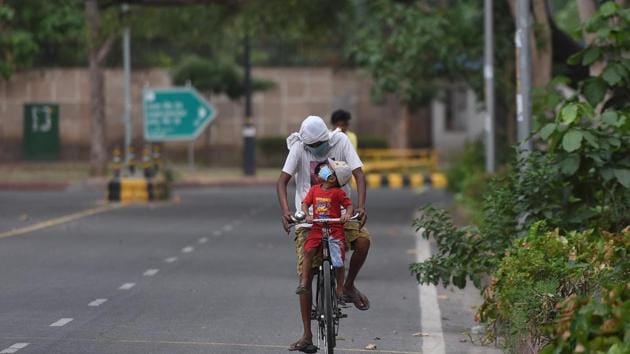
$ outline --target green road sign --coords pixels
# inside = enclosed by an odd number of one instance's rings
[[[59,158],[59,104],[36,103],[24,104],[23,137],[23,148],[25,160],[54,160]]]
[[[144,140],[155,141],[194,140],[216,116],[216,109],[209,103],[195,90],[191,88],[169,88],[167,89],[145,89],[143,95],[144,125]]]

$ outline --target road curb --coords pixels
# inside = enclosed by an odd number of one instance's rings
[[[67,182],[33,181],[24,181],[0,182],[0,191],[59,191],[74,187],[91,186],[98,188],[106,188],[107,184],[107,180],[100,180],[96,181],[84,180],[85,181]],[[242,187],[273,186],[276,182],[276,178],[242,178],[208,181],[186,180],[177,181],[173,183],[173,187],[185,189],[185,188]]]
[[[69,187],[73,183],[67,182],[60,182],[38,181],[20,182],[16,181],[14,182],[0,182],[0,190],[17,191],[34,191],[57,190],[63,190]]]
[[[245,187],[268,186],[272,186],[276,184],[276,178],[255,178],[257,177],[250,178],[246,178],[231,179],[211,181],[199,181],[191,180],[177,181],[172,184],[174,188],[182,189],[189,188],[212,187]]]

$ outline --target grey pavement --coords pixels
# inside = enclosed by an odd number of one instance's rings
[[[282,232],[274,189],[269,187],[190,189],[178,191],[182,201],[128,206],[18,236],[0,239],[0,353],[18,343],[30,343],[14,353],[282,353],[301,333],[297,296],[293,292],[297,283],[293,239]],[[410,225],[416,208],[428,202],[445,202],[449,197],[439,190],[420,193],[403,190],[371,190],[368,195],[369,229],[375,242],[356,285],[371,298],[371,310],[363,311],[347,308],[348,318],[342,320],[338,352],[421,353],[424,338],[412,335],[422,330],[418,287],[407,266],[415,260],[416,236]],[[101,203],[102,192],[88,189],[48,192],[0,192],[0,233],[26,225],[93,207]],[[463,291],[439,288],[438,293],[446,353],[488,353],[497,349],[471,344],[462,333],[473,325],[471,308],[478,300],[478,291],[474,289]],[[377,350],[364,350],[368,344],[376,344]]]

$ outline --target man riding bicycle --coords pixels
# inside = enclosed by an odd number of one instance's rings
[[[287,185],[293,176],[296,183],[295,210],[300,210],[301,203],[311,186],[318,181],[315,172],[316,167],[330,158],[340,161],[345,161],[351,169],[357,183],[358,195],[355,212],[359,214],[361,222],[349,222],[344,225],[345,238],[353,253],[350,259],[349,268],[343,288],[345,300],[351,302],[360,310],[367,310],[369,306],[369,299],[354,286],[354,281],[366,258],[371,244],[371,239],[367,229],[363,227],[366,219],[365,205],[366,195],[366,185],[361,161],[346,135],[341,132],[330,132],[322,119],[316,116],[309,116],[302,122],[299,132],[288,137],[287,142],[289,153],[277,182],[277,194],[282,213],[282,221],[284,229],[288,234],[292,213],[287,200]],[[312,336],[310,320],[312,301],[311,294],[300,294],[300,311],[304,329],[303,336],[289,347],[290,350],[302,350],[312,346]],[[295,235],[298,277],[300,277],[303,258],[303,248],[310,228],[310,224],[300,224],[296,229]],[[348,185],[343,188],[349,196],[351,191]]]

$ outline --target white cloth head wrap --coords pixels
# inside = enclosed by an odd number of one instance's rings
[[[312,144],[321,141],[326,141],[330,139],[330,132],[322,118],[318,116],[308,116],[302,123],[299,132],[291,134],[287,139],[287,147],[290,149],[292,145],[298,142],[301,142],[305,144]]]

